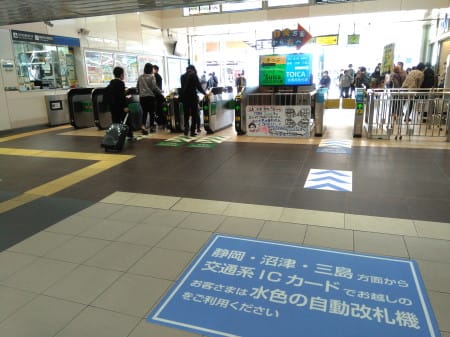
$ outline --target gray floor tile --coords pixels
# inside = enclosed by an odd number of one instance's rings
[[[85,216],[88,217],[101,218],[105,218],[109,216],[118,211],[124,207],[123,205],[119,205],[104,203],[97,203],[77,213],[77,215]]]
[[[194,213],[193,213],[186,217],[183,221],[179,226],[179,227],[197,230],[207,231],[210,232],[214,232],[225,218],[224,216],[220,215]]]
[[[21,307],[32,300],[37,295],[33,293],[19,290],[3,286],[0,286],[0,322],[2,321]]]
[[[48,337],[53,336],[70,322],[84,307],[84,305],[40,295],[17,311],[11,316],[0,324],[0,336],[17,337]]]
[[[108,288],[113,282],[121,276],[120,272],[99,269],[97,268],[85,266],[80,266],[63,279],[57,282],[44,293],[47,295],[84,304],[89,304]]]
[[[77,265],[72,263],[42,258],[38,258],[26,267],[5,280],[2,283],[8,286],[24,290],[32,291],[37,293],[41,293],[53,284],[71,272]]]
[[[354,231],[354,246],[355,252],[359,252],[380,255],[396,257],[408,257],[408,253],[402,236],[385,234],[365,232],[358,231]]]
[[[28,265],[38,258],[36,257],[25,254],[16,253],[12,252],[4,251],[0,253],[0,282]]]
[[[351,230],[313,226],[308,226],[304,242],[304,245],[313,246],[318,246],[322,247],[340,249],[353,251],[353,231]]]
[[[101,221],[101,219],[97,218],[77,215],[73,215],[47,228],[46,231],[64,234],[75,235],[87,230]]]
[[[421,273],[422,277],[424,280],[426,288],[430,290],[441,292],[445,292],[450,294],[450,264],[429,261],[421,260],[417,260]]]
[[[175,280],[186,267],[193,257],[193,253],[164,249],[155,247],[149,252],[130,269],[129,272],[142,275],[151,276],[168,280]]]
[[[190,213],[188,212],[168,210],[158,210],[148,217],[140,222],[150,224],[152,225],[172,227],[177,227]]]
[[[107,217],[109,219],[119,221],[123,220],[129,222],[139,222],[147,218],[152,214],[156,212],[156,209],[143,207],[131,206],[124,206],[124,207]]]
[[[64,234],[54,233],[42,231],[15,245],[10,248],[9,247],[9,251],[34,255],[38,256],[42,256],[51,250],[61,245],[65,242],[71,239],[74,236]]]
[[[237,217],[227,217],[221,224],[217,230],[218,233],[233,235],[243,236],[250,237],[256,237],[261,230],[264,224],[264,220],[257,219],[253,219]]]
[[[262,229],[258,235],[258,239],[262,239],[279,241],[299,244],[303,243],[306,231],[307,226],[299,224],[284,222],[270,221],[266,221],[264,224]]]
[[[113,242],[103,249],[94,256],[85,262],[84,264],[87,265],[105,269],[108,269],[120,271],[126,271],[142,257],[150,248],[145,246],[132,244],[121,242]]]
[[[438,292],[430,291],[428,293],[434,313],[438,323],[440,330],[450,332],[450,322],[449,318],[450,306],[450,294]]]
[[[108,219],[103,219],[98,223],[87,230],[79,234],[81,236],[107,240],[114,240],[122,235],[129,230],[136,226],[136,223],[130,222],[110,220]]]
[[[200,335],[185,331],[166,327],[150,323],[144,320],[142,320],[138,326],[132,332],[129,337],[188,337],[203,337]]]
[[[172,282],[145,276],[130,274],[125,274],[119,279],[96,300],[91,305],[118,312],[143,318],[147,315],[149,311],[164,294],[169,287],[171,286]]]
[[[196,253],[205,243],[210,237],[212,233],[201,231],[178,228],[172,231],[164,238],[158,243],[157,247],[178,250]]]
[[[66,242],[62,245],[54,249],[46,254],[45,257],[53,259],[76,263],[80,264],[90,258],[110,243],[110,241],[84,237],[74,237],[74,238]]]
[[[446,263],[450,263],[450,241],[424,238],[405,237],[406,244],[411,258],[416,259],[426,260]]]
[[[128,231],[115,240],[122,242],[127,242],[135,244],[150,246],[150,247],[155,245],[169,233],[174,227],[160,226],[153,225],[147,224],[140,224]]]
[[[139,318],[133,317],[110,311],[105,310],[98,308],[89,307],[84,310],[59,333],[55,336],[57,337],[122,337],[127,336],[135,327],[139,321]]]

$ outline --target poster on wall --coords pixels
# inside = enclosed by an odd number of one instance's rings
[[[256,106],[246,106],[247,132],[249,136],[265,136],[288,137],[310,137],[310,128],[311,108],[309,105],[287,106],[258,105]]]
[[[87,75],[88,85],[94,85],[108,83],[113,77],[113,65],[114,67],[113,54],[109,53],[94,51],[85,51],[85,59]]]
[[[138,66],[137,57],[136,55],[122,54],[116,54],[115,57],[115,66],[119,66],[123,68],[125,71],[125,77],[124,81],[127,83],[132,83],[130,84],[135,85],[137,83],[138,75]]]
[[[259,86],[284,86],[288,85],[303,86],[307,86],[312,84],[312,54],[288,54],[286,55],[264,55],[260,56],[259,69]]]
[[[381,72],[382,74],[386,73],[390,73],[393,68],[394,62],[394,57],[395,45],[396,44],[392,43],[387,45],[384,48],[383,56],[381,68]]]

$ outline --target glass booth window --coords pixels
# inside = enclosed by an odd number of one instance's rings
[[[14,42],[13,45],[18,75],[19,85],[28,89],[39,88],[67,88],[76,86],[77,83],[73,50],[66,46],[47,45],[38,43]]]

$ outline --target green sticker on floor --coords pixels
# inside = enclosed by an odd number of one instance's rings
[[[176,147],[180,147],[188,144],[187,147],[200,148],[214,148],[216,145],[221,143],[229,137],[222,136],[208,136],[199,138],[197,137],[193,137],[181,135],[180,136],[174,137],[163,141],[156,144],[157,146]]]
[[[188,147],[201,148],[213,148],[218,144],[222,143],[223,141],[227,139],[227,137],[221,136],[207,136],[196,140],[188,145]]]
[[[175,147],[179,147],[184,145],[196,139],[194,138],[196,137],[191,137],[183,135],[182,135],[171,138],[170,138],[156,144],[158,146]]]

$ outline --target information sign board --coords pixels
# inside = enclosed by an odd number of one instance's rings
[[[379,336],[388,337],[439,337],[440,333],[432,312],[417,265],[414,261],[322,249],[236,237],[216,235],[206,245],[169,292],[149,315],[148,321],[213,337],[223,336],[232,337],[286,337],[297,336],[320,337],[326,336],[341,337]]]

